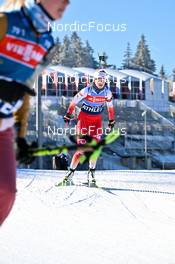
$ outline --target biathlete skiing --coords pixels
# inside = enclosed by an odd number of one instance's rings
[[[16,1],[4,1],[8,4],[19,4],[20,8],[16,11],[2,12],[0,15],[0,227],[11,210],[15,200],[16,190],[16,158],[14,148],[14,136],[13,127],[15,122],[17,126],[17,133],[16,137],[17,147],[17,156],[19,161],[26,163],[30,163],[32,159],[27,154],[30,146],[25,139],[27,124],[29,104],[29,95],[34,95],[34,91],[30,88],[34,85],[35,73],[39,74],[43,68],[48,65],[47,58],[54,46],[54,41],[48,26],[53,21],[61,18],[70,0],[36,0]],[[16,111],[15,118],[13,116]]]
[[[64,117],[64,121],[68,124],[73,117],[73,113],[76,105],[80,102],[81,104],[81,110],[78,116],[78,122],[76,128],[77,144],[87,144],[85,134],[99,142],[103,133],[102,126],[102,113],[104,109],[105,104],[107,105],[108,115],[109,120],[108,127],[111,131],[113,128],[115,123],[113,102],[112,99],[112,94],[107,84],[107,80],[108,76],[105,70],[101,69],[96,71],[94,75],[94,80],[92,84],[84,88],[77,93],[70,104],[67,112]],[[77,167],[79,163],[81,155],[83,155],[83,150],[77,150],[73,156],[68,172],[63,180],[63,184],[69,184],[72,182],[72,178]],[[89,159],[88,182],[96,183],[95,174],[97,159]],[[82,137],[85,136],[85,138]]]

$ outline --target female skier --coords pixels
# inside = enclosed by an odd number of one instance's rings
[[[19,10],[0,13],[0,226],[8,215],[14,203],[16,190],[16,161],[13,143],[13,130],[14,120],[13,115],[16,111],[15,120],[17,127],[17,154],[18,160],[27,163],[31,161],[27,154],[30,146],[25,139],[27,123],[27,114],[29,106],[29,95],[34,95],[32,88],[34,79],[34,75],[40,71],[42,67],[47,65],[47,57],[54,46],[53,38],[48,27],[53,21],[61,18],[70,0],[38,0],[14,1],[8,1],[8,5],[20,4]]]
[[[87,135],[93,138],[98,142],[101,138],[102,132],[102,114],[105,103],[107,106],[109,121],[108,126],[111,130],[113,128],[115,123],[114,116],[114,111],[112,99],[112,94],[109,88],[106,84],[107,75],[105,70],[98,70],[94,76],[94,81],[92,86],[88,86],[80,91],[73,99],[64,118],[64,121],[69,123],[72,117],[72,115],[76,105],[81,101],[81,109],[80,113],[78,117],[77,130],[77,144],[85,144],[86,140],[80,137],[82,135]],[[71,182],[74,172],[79,163],[80,157],[84,152],[77,150],[74,155],[71,162],[69,170],[63,181],[64,183]],[[89,162],[88,181],[92,178],[92,182],[94,183],[96,182],[95,177],[95,171],[97,160],[92,160],[92,158]]]

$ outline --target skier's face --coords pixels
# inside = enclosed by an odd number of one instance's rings
[[[106,79],[104,78],[101,77],[97,78],[94,80],[95,84],[99,89],[103,89],[104,85],[105,87]]]
[[[46,0],[38,0],[37,2],[41,3],[41,4],[51,17],[55,20],[56,20],[61,18],[66,8],[69,3],[69,0],[48,0],[50,1]]]

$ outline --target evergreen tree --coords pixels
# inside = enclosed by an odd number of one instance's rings
[[[142,70],[146,72],[151,73],[151,74],[155,72],[156,68],[155,61],[151,59],[150,51],[147,44],[146,43],[145,36],[143,35],[141,35],[141,38],[138,44],[134,59],[135,69]]]
[[[133,68],[133,64],[132,53],[130,45],[130,42],[128,42],[127,45],[127,47],[123,57],[122,68],[125,69],[129,69]]]
[[[86,67],[97,68],[98,63],[97,62],[93,56],[94,51],[90,45],[88,41],[86,41],[86,45],[84,49],[85,52],[84,53],[85,57],[84,55],[84,66]]]
[[[66,35],[63,40],[63,45],[61,47],[59,59],[59,63],[64,66],[70,67],[74,67],[75,66],[74,61],[74,51],[73,51],[71,46],[71,42],[68,36]]]
[[[160,71],[159,76],[160,74],[161,79],[165,79],[166,78],[165,69],[164,71],[164,66],[162,64]]]
[[[74,66],[76,67],[80,67],[84,66],[84,59],[86,55],[85,54],[85,50],[83,46],[82,42],[80,38],[76,32],[73,32],[71,38],[71,44],[74,56]]]
[[[51,62],[52,65],[56,65],[60,64],[60,55],[62,47],[61,43],[59,39],[59,37],[57,37],[55,41],[55,48],[54,55]]]
[[[58,64],[69,67],[83,67],[98,68],[99,64],[95,59],[93,55],[94,51],[91,46],[89,42],[87,40],[84,45],[81,39],[76,32],[72,32],[71,40],[66,34],[63,40],[63,43],[61,43],[58,37],[57,37],[55,41],[56,45],[53,53],[50,59],[49,59],[52,65],[58,65]],[[114,69],[115,65],[107,65],[107,59],[108,57],[105,52],[103,52],[103,56],[105,59],[105,67],[109,66],[113,66]]]

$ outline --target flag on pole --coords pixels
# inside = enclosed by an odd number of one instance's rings
[[[53,75],[53,82],[56,90],[57,87],[58,81],[58,79],[57,72],[54,72]]]
[[[64,88],[64,90],[67,94],[68,88],[68,75],[66,73],[64,77],[65,77]]]
[[[116,87],[116,94],[117,98],[119,98],[121,93],[121,84],[120,79],[117,79],[116,83],[115,81]]]
[[[151,78],[150,81],[150,91],[153,96],[154,93],[154,78]]]
[[[79,81],[79,77],[77,73],[75,76],[75,79],[76,91],[78,91]]]
[[[46,91],[47,89],[47,74],[45,70],[42,72],[42,89]]]
[[[139,81],[139,89],[142,93],[142,87],[143,89],[142,82],[142,78],[140,78]]]
[[[165,88],[165,81],[166,80],[162,79],[162,94],[164,94]]]
[[[120,91],[121,89],[121,80],[118,78],[116,82],[116,86]]]
[[[131,76],[129,76],[128,81],[128,88],[131,92]]]
[[[173,96],[175,96],[175,80],[173,83]]]

